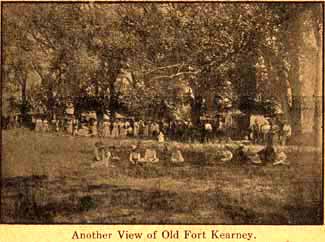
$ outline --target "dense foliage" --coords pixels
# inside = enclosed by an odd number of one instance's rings
[[[101,4],[71,3],[67,4],[45,3],[40,4],[18,3],[16,4],[4,4],[3,26],[4,58],[3,74],[5,91],[9,96],[17,90],[21,92],[21,100],[16,101],[25,113],[29,109],[45,109],[51,113],[63,108],[65,100],[72,99],[82,109],[92,108],[99,110],[123,111],[138,115],[161,115],[171,112],[180,112],[178,104],[189,105],[193,116],[200,116],[205,108],[201,101],[212,95],[215,110],[230,106],[235,109],[248,97],[255,100],[259,95],[265,99],[276,97],[282,106],[291,106],[291,100],[288,91],[297,71],[297,48],[301,48],[297,20],[303,16],[303,24],[309,24],[315,31],[316,39],[321,40],[321,4],[279,4],[265,3],[259,4],[237,3],[177,3],[159,4],[155,3]],[[95,98],[93,107],[89,107],[89,101]]]

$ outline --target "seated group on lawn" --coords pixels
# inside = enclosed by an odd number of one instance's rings
[[[118,161],[121,159],[115,155],[115,146],[107,146],[100,142],[95,142],[94,148],[95,162],[91,164],[92,168],[104,166],[106,167],[113,166],[110,162],[113,161]],[[135,165],[149,163],[158,163],[160,160],[155,149],[151,148],[146,148],[142,157],[140,149],[142,149],[141,144],[137,145],[132,145],[129,154],[129,159],[130,164]],[[166,144],[164,151],[165,154],[169,155],[169,160],[173,163],[182,163],[185,161],[181,151],[180,150],[178,144],[174,148],[170,150]]]
[[[256,165],[272,163],[274,165],[289,165],[286,154],[270,143],[268,143],[264,148],[258,151],[254,151],[247,145],[241,144],[236,148],[234,148],[229,145],[222,146],[218,148],[214,158],[216,162],[228,163],[230,162],[244,164],[254,164]],[[128,160],[131,165],[152,164],[158,163],[161,161],[155,148],[147,148],[143,149],[142,145],[139,143],[136,145],[131,145],[129,152],[129,156]],[[113,167],[110,161],[119,161],[120,159],[115,153],[115,146],[106,146],[101,142],[96,142],[94,147],[95,161],[92,165],[93,168],[100,166]],[[183,164],[185,160],[179,145],[177,143],[173,148],[171,145],[165,144],[163,151],[164,156],[170,163],[179,164]],[[141,150],[144,150],[144,155],[141,154]]]

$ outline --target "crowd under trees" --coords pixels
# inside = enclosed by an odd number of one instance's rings
[[[15,105],[24,114],[37,109],[42,109],[49,113],[60,112],[69,99],[81,110],[94,109],[98,111],[124,112],[137,116],[162,115],[177,110],[178,103],[186,103],[190,105],[191,118],[195,119],[205,111],[202,100],[209,99],[212,94],[217,109],[224,111],[228,106],[246,112],[256,111],[256,101],[274,100],[279,103],[288,119],[293,118],[302,102],[295,97],[300,96],[304,80],[300,80],[299,71],[305,60],[314,63],[315,73],[321,72],[322,26],[322,4],[314,3],[294,4],[280,3],[112,3],[3,3],[3,66],[2,70],[4,99],[3,103],[9,102],[11,107]],[[316,75],[312,83],[315,94],[319,88],[317,83],[321,82],[321,76]],[[313,35],[316,41],[313,47],[308,41],[308,33]],[[312,48],[313,60],[303,54]],[[318,103],[314,109],[321,110]],[[19,91],[18,98],[12,97]],[[311,29],[306,34],[303,29]]]

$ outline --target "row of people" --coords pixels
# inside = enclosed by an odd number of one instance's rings
[[[289,165],[289,162],[287,160],[287,156],[284,151],[279,149],[275,145],[268,144],[262,149],[258,151],[253,150],[248,146],[241,143],[237,149],[233,149],[229,146],[227,146],[223,149],[217,153],[217,159],[223,162],[227,162],[231,161],[243,163],[249,163],[257,165],[271,163],[274,165]]]
[[[101,166],[109,167],[109,166],[113,167],[114,165],[110,161],[118,161],[121,159],[114,154],[115,150],[115,146],[107,146],[102,143],[104,142],[96,142],[94,148],[95,162],[91,166],[93,168]],[[158,163],[160,160],[155,149],[151,149],[149,148],[145,149],[143,157],[141,154],[139,145],[131,145],[131,151],[129,154],[129,162],[133,165],[141,164],[146,163]],[[184,158],[178,146],[176,146],[171,152],[167,147],[164,151],[170,153],[170,161],[173,163],[184,163]]]
[[[170,140],[175,140],[183,142],[191,142],[195,141],[206,142],[210,142],[216,138],[221,137],[225,137],[221,130],[219,130],[211,122],[204,122],[198,127],[194,127],[190,121],[173,121],[169,122],[165,121],[157,122],[153,121],[133,120],[117,120],[113,121],[108,119],[98,122],[95,118],[87,122],[81,122],[77,119],[73,118],[74,119],[58,120],[52,120],[50,125],[47,119],[35,119],[35,131],[40,132],[48,132],[51,130],[55,130],[56,132],[63,131],[69,135],[82,136],[97,136],[107,138],[131,137],[152,138],[156,139],[162,142],[167,139]],[[280,125],[274,122],[270,122],[266,120],[262,123],[256,120],[250,128],[250,140],[255,144],[265,144],[272,140],[272,143],[286,145],[291,135],[291,127],[286,121]]]
[[[214,160],[222,162],[235,162],[258,165],[263,164],[271,163],[274,165],[289,165],[286,154],[273,145],[266,145],[262,150],[254,151],[244,144],[240,144],[238,148],[234,149],[227,145],[217,151]],[[115,154],[115,146],[106,146],[101,142],[96,142],[94,147],[95,161],[92,165],[92,167],[105,166],[107,167],[114,166],[110,161],[118,161],[121,159]],[[142,157],[139,145],[132,145],[128,160],[133,165],[148,163],[158,163],[160,160],[155,149],[151,148],[146,148]],[[185,161],[179,146],[177,144],[174,149],[170,149],[169,146],[165,145],[164,153],[168,156],[168,160],[172,163],[182,163]]]
[[[114,138],[130,136],[132,137],[151,138],[157,138],[160,142],[167,138],[170,140],[176,140],[184,142],[191,142],[195,141],[208,142],[213,138],[215,129],[210,123],[205,122],[199,127],[194,127],[190,121],[173,121],[169,122],[165,121],[155,122],[157,121],[129,120],[118,120],[112,121],[108,119],[98,122],[94,119],[90,120],[87,122],[82,122],[77,119],[53,120],[49,123],[47,119],[40,119],[35,119],[34,123],[35,131],[40,132],[48,132],[52,130],[57,132],[62,131],[70,135],[89,136],[109,137]]]

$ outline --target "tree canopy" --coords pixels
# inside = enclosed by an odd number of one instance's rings
[[[290,89],[299,64],[297,62],[297,48],[301,48],[299,28],[301,24],[310,25],[315,31],[318,47],[321,48],[321,4],[253,3],[127,3],[123,4],[69,3],[62,4],[54,3],[33,4],[29,3],[5,4],[3,9],[4,17],[4,66],[3,70],[6,92],[12,92],[10,87],[14,86],[22,91],[23,103],[32,102],[33,106],[42,105],[52,112],[64,105],[65,99],[73,99],[82,108],[82,100],[97,98],[94,104],[100,110],[124,111],[141,115],[147,115],[160,109],[175,110],[180,103],[191,105],[193,112],[203,98],[208,99],[212,94],[217,103],[230,102],[235,107],[240,107],[240,103],[247,97],[254,99],[259,96],[266,98],[278,98],[282,105],[290,106]],[[33,92],[27,93],[28,85]],[[297,22],[302,18],[302,24]]]

